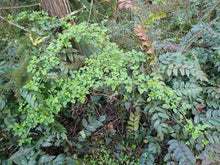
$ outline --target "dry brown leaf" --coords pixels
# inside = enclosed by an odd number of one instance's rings
[[[151,42],[150,41],[147,41],[143,42],[144,43],[141,45],[146,46],[148,47],[151,46]]]
[[[198,114],[199,114],[206,111],[203,109],[207,106],[203,103],[201,103],[197,105],[196,108]]]
[[[116,129],[115,131],[114,127],[112,123],[109,123],[107,126],[109,131],[111,135],[116,135]]]
[[[154,52],[154,47],[152,46],[147,52],[147,54],[153,54]]]

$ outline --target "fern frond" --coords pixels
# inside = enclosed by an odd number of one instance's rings
[[[128,121],[128,125],[127,128],[132,131],[133,131],[133,132],[138,130],[139,126],[140,119],[141,113],[139,111],[135,111],[135,113],[132,113],[131,111],[130,116]]]
[[[179,162],[179,164],[184,165],[192,165],[196,164],[196,159],[193,154],[190,150],[184,143],[183,141],[171,140],[167,143],[170,145],[168,151],[169,153],[173,153],[171,155],[173,159]]]
[[[220,110],[214,110],[210,109],[205,113],[207,114],[202,114],[195,116],[194,120],[196,124],[197,123],[203,123],[206,127],[213,128],[219,128],[220,130]]]
[[[169,77],[172,75],[177,77],[178,75],[190,77],[192,75],[195,79],[203,81],[208,81],[208,79],[203,71],[200,69],[198,61],[191,61],[186,58],[183,53],[177,52],[179,53],[167,53],[159,56],[159,66],[158,71],[164,73],[166,73]]]
[[[206,165],[219,164],[220,162],[220,156],[219,158],[220,153],[219,148],[220,148],[220,144],[215,145],[217,144],[213,145],[210,145],[206,146],[205,150],[197,157],[202,161],[202,164]]]
[[[154,12],[156,13],[151,13],[147,16],[149,16],[149,21],[151,22],[155,22],[153,21],[159,20],[165,17],[166,17],[166,13],[162,12]]]
[[[206,102],[207,106],[214,109],[218,109],[220,104],[220,88],[218,87],[205,87],[203,91],[203,93],[207,94],[207,97]]]
[[[182,81],[180,82],[175,82],[173,86],[174,90],[175,88],[175,94],[176,92],[177,96],[186,96],[194,98],[198,97],[202,91],[202,87],[201,87],[194,83],[185,83]]]
[[[207,140],[208,138],[209,144],[214,144],[214,145],[218,144],[219,146],[220,142],[220,137],[219,132],[215,131],[217,132],[208,132],[206,135]]]

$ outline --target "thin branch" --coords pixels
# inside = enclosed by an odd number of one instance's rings
[[[75,11],[74,11],[67,15],[68,16],[72,16],[76,14],[85,9],[87,8],[84,6],[80,9]],[[63,17],[58,20],[61,20],[66,19],[66,18],[67,17]],[[67,18],[68,21],[70,19],[68,18]]]
[[[211,8],[209,12],[205,17],[204,15],[203,21],[206,20],[210,19],[210,17],[213,11],[220,5],[220,1],[217,2],[213,5],[212,10]]]
[[[40,6],[40,3],[36,4],[28,5],[23,6],[11,7],[6,7],[0,8],[0,10],[5,10],[16,9],[23,8],[36,6]]]
[[[0,15],[0,19],[1,19],[6,22],[13,26],[14,26],[27,32],[30,33],[30,31],[21,26],[14,23],[8,20]]]
[[[70,16],[72,16],[76,14],[85,9],[87,8],[84,6],[82,8],[71,13],[70,12]]]
[[[88,26],[90,19],[93,6],[93,0],[91,2],[89,15],[87,25]]]

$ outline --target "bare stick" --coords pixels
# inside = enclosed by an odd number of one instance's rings
[[[28,5],[23,6],[11,7],[6,7],[0,8],[0,10],[5,10],[16,9],[23,8],[36,6],[40,6],[40,3],[36,4]]]
[[[215,5],[214,4],[212,8],[207,15],[203,18],[203,20],[207,20],[211,18],[210,17],[213,11],[220,5],[220,1],[218,1]]]
[[[27,32],[30,33],[30,31],[21,26],[14,23],[8,20],[0,15],[0,19],[1,19],[6,22],[13,26],[14,26]]]
[[[90,19],[92,10],[93,4],[93,0],[91,2],[89,15],[87,25],[88,26]]]
[[[71,13],[69,14],[72,16],[76,14],[85,9],[87,8],[84,6],[82,8],[78,10]]]

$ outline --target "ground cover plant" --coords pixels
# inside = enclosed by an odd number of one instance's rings
[[[74,12],[62,18],[53,16],[42,10],[39,4],[43,1],[8,1],[0,0],[0,17],[1,23],[0,32],[0,95],[0,165],[16,164],[20,165],[49,164],[119,164],[161,165],[165,164],[208,165],[220,163],[220,45],[220,0],[155,0],[151,1],[139,0],[108,0],[92,1],[87,0],[67,1]]]

